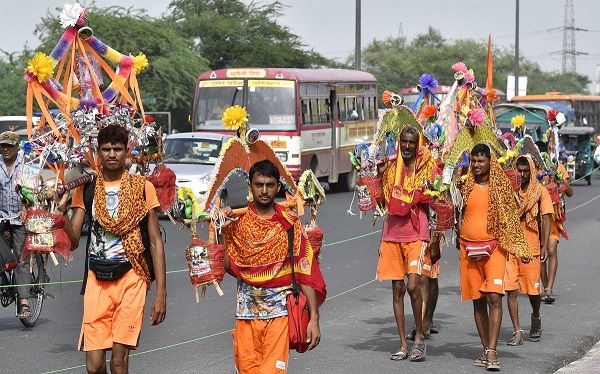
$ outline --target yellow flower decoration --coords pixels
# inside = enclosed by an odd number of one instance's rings
[[[57,65],[57,61],[53,58],[49,56],[42,52],[37,52],[28,62],[27,66],[26,71],[36,77],[39,83],[43,83],[51,79],[54,73],[54,69]]]
[[[135,74],[139,74],[142,71],[146,69],[149,65],[148,59],[144,53],[139,53],[138,55],[134,57],[133,61],[133,65],[132,67],[135,73]]]
[[[424,194],[435,198],[439,198],[440,194],[440,191],[433,191],[428,189],[428,190],[425,191]]]
[[[222,121],[225,128],[229,130],[236,130],[242,126],[248,121],[246,108],[239,105],[235,105],[225,110],[222,117]]]
[[[512,116],[511,123],[515,128],[520,128],[525,122],[525,116],[523,115],[517,115],[513,117]]]

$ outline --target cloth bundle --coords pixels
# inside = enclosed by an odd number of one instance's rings
[[[162,213],[172,208],[175,200],[176,188],[176,175],[172,170],[164,165],[161,165],[156,167],[148,178],[149,181],[154,185],[160,205],[160,212]]]
[[[212,244],[206,243],[197,237],[193,237],[191,245],[187,247],[185,253],[188,266],[191,283],[195,286],[199,286],[209,284],[213,284],[214,281],[221,282],[225,273],[223,258],[224,260],[224,254],[225,246],[220,244]]]

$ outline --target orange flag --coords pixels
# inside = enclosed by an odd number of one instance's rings
[[[486,105],[491,119],[495,128],[495,118],[493,110],[493,101],[492,99],[495,95],[492,94],[493,86],[493,63],[492,59],[491,38],[491,33],[488,37],[488,43],[487,64],[486,87],[486,92],[487,96]]]

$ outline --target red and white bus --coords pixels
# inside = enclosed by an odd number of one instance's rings
[[[371,140],[375,131],[377,119],[377,84],[375,76],[362,71],[335,69],[249,68],[235,68],[211,71],[201,74],[197,80],[192,119],[192,131],[227,132],[221,122],[222,113],[230,106],[238,104],[247,108],[249,127],[259,129],[262,139],[269,141],[276,153],[297,181],[303,170],[310,168],[321,179],[332,183],[331,188],[346,191],[353,189],[355,184],[355,172],[350,163],[348,155],[359,143]]]

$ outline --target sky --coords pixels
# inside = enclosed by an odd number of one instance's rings
[[[405,35],[409,40],[419,34],[425,33],[430,25],[439,30],[447,40],[470,38],[485,41],[490,33],[494,45],[514,49],[515,41],[516,0],[433,0],[423,1],[381,0],[362,0],[361,44],[363,48],[375,39],[382,40],[389,36]],[[345,61],[348,55],[354,52],[355,32],[356,0],[281,0],[287,6],[277,22],[290,28],[292,32],[301,37],[307,49],[312,49],[329,58]],[[566,0],[520,0],[519,5],[520,30],[519,35],[520,54],[526,58],[539,63],[543,70],[560,72],[562,67],[563,31]],[[55,9],[76,0],[0,0],[0,49],[7,52],[21,51],[26,42],[33,50],[39,44],[33,33],[35,26],[49,10],[58,15]],[[570,0],[574,3],[575,28],[587,31],[575,31],[575,50],[580,53],[576,61],[577,72],[589,77],[592,82],[590,89],[593,93],[599,92],[597,67],[600,63],[600,26],[597,21],[600,8],[600,0]],[[98,7],[120,6],[146,9],[150,16],[158,17],[167,10],[169,0],[95,0]],[[92,0],[79,0],[82,5],[90,4]],[[266,1],[256,0],[258,4]]]

